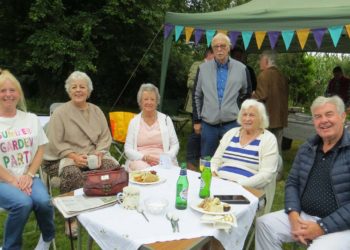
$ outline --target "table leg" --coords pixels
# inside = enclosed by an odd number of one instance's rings
[[[70,238],[69,236],[70,240],[71,250],[74,250],[73,238],[71,226],[72,220],[72,218],[68,218],[69,230],[69,234]]]

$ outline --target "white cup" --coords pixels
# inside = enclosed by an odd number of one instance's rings
[[[88,155],[87,159],[88,163],[89,170],[90,169],[97,169],[99,166],[99,160],[97,155]]]
[[[137,209],[137,208],[139,205],[140,195],[140,191],[137,187],[131,186],[127,186],[123,188],[123,192],[121,192],[117,194],[117,202],[122,205],[125,209]]]

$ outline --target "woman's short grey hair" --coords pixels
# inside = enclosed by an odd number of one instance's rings
[[[83,80],[87,83],[88,91],[88,97],[90,97],[90,95],[93,90],[93,86],[92,82],[90,78],[86,73],[79,71],[74,71],[74,72],[70,74],[68,78],[66,79],[65,84],[65,89],[68,94],[69,94],[70,88],[72,83],[77,80]]]
[[[258,113],[260,120],[259,128],[264,129],[268,128],[269,126],[269,119],[267,114],[266,109],[264,104],[254,99],[247,99],[242,103],[241,108],[238,114],[237,122],[240,124],[242,124],[242,118],[243,112],[251,107],[255,107]]]
[[[312,104],[310,110],[311,108],[312,115],[315,109],[328,103],[335,105],[338,113],[342,115],[345,111],[345,106],[343,101],[339,96],[335,95],[334,96],[328,97],[320,96],[315,99]]]
[[[156,95],[156,101],[158,106],[160,102],[160,96],[158,88],[153,84],[151,83],[142,83],[137,94],[137,101],[140,108],[141,108],[141,104],[142,96],[143,92],[147,91],[150,92],[154,92]]]

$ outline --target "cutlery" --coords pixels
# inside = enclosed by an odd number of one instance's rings
[[[143,216],[148,223],[149,221],[149,220],[144,213],[143,209],[141,208],[137,208],[137,212],[143,215]]]
[[[166,217],[171,223],[171,225],[172,227],[174,233],[176,229],[175,226],[174,222],[172,217],[174,216],[170,213],[168,213],[167,212]]]
[[[174,221],[176,231],[179,232],[179,222],[178,224],[179,220],[179,219],[177,215],[173,215],[172,217],[173,223]]]

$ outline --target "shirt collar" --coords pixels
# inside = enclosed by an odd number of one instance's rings
[[[226,63],[223,64],[219,63],[216,59],[214,59],[217,66],[217,68],[226,68],[227,70],[229,63],[229,62],[231,60],[227,59]]]

